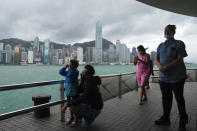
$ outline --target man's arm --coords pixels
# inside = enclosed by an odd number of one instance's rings
[[[156,63],[160,71],[166,75],[168,75],[168,72],[166,68],[160,64],[160,60],[159,62],[158,58],[156,58]]]
[[[164,67],[168,69],[178,64],[178,63],[183,62],[183,58],[188,56],[185,48],[185,44],[181,41],[180,41],[177,49],[178,55],[178,57],[170,63]]]
[[[172,62],[165,66],[163,67],[167,69],[168,69],[176,65],[181,62],[183,62],[183,57],[182,56],[178,56],[177,59],[173,60]]]

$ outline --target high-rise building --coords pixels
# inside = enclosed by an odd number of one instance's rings
[[[21,62],[26,63],[27,63],[28,59],[28,55],[27,52],[23,51],[21,53]]]
[[[56,51],[57,61],[58,59],[58,64],[63,64],[63,50],[61,49],[57,49]]]
[[[102,60],[103,56],[102,43],[102,22],[101,21],[97,21],[96,26],[96,33],[95,48],[96,52],[95,55],[97,64],[98,63],[102,63],[104,61]]]
[[[104,49],[103,52],[103,62],[108,63],[109,62],[108,57],[108,49]]]
[[[28,54],[28,62],[29,64],[33,64],[33,51],[30,51],[29,49]]]
[[[127,53],[126,57],[127,55],[126,59],[126,63],[129,64],[130,62],[130,50],[131,49],[127,48]]]
[[[137,52],[136,47],[133,47],[132,50],[132,55],[136,56],[137,54]]]
[[[150,57],[150,58],[153,62],[154,64],[156,59],[157,53],[155,51],[152,51]]]
[[[126,44],[123,44],[123,63],[126,63],[127,55],[127,48]]]
[[[40,48],[41,60],[42,64],[44,61],[44,44],[40,44]]]
[[[4,43],[0,43],[0,50],[4,50]]]
[[[118,40],[116,42],[116,60],[119,64],[120,62],[120,48],[121,42],[122,41]]]
[[[83,48],[81,47],[77,47],[77,59],[81,65],[82,63],[83,65]]]
[[[34,51],[39,52],[40,50],[39,41],[39,37],[35,37],[33,45],[34,45]]]
[[[14,64],[20,64],[20,48],[17,44],[15,47],[14,45]]]
[[[95,62],[95,47],[87,47],[86,50],[85,54],[85,58],[86,62]]]
[[[109,63],[114,63],[115,61],[115,50],[114,45],[110,45],[108,51]]]
[[[44,64],[50,64],[50,41],[48,38],[46,41],[45,39],[44,46]]]
[[[124,45],[122,44],[120,44],[119,51],[119,61],[120,65],[122,63],[124,63]]]
[[[10,44],[6,44],[8,45],[5,45],[5,49],[6,55],[5,63],[10,64],[11,64],[12,56],[12,48]]]
[[[57,54],[56,55],[58,59],[62,59],[63,58],[62,54],[63,56],[63,50],[61,49],[57,49],[56,52]]]

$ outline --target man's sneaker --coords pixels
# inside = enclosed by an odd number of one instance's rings
[[[86,121],[82,122],[81,126],[84,127],[88,127],[92,124],[94,120],[84,120]]]
[[[65,123],[67,124],[65,125],[69,125],[73,122],[74,118],[75,117],[70,117],[72,118],[68,118]]]
[[[186,124],[181,124],[183,125],[179,125],[179,131],[186,131]]]
[[[180,119],[179,123],[180,127],[182,125],[184,125],[188,123],[188,116],[186,115],[185,117]]]
[[[170,119],[163,116],[161,118],[155,121],[155,124],[158,125],[169,125],[170,123]]]
[[[73,127],[81,125],[82,120],[80,119],[75,119],[77,120],[73,120],[71,124],[71,127]]]

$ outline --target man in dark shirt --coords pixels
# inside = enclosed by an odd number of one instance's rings
[[[187,56],[187,53],[185,49],[185,45],[182,41],[174,39],[175,29],[176,31],[176,26],[174,25],[167,25],[164,32],[165,37],[167,40],[159,45],[157,49],[157,56],[156,63],[158,66],[160,71],[159,76],[159,82],[162,95],[163,113],[163,114],[161,118],[155,121],[155,124],[160,125],[166,124],[170,124],[170,118],[169,120],[171,110],[173,97],[173,93],[174,93],[177,103],[180,116],[179,127],[181,128],[185,128],[185,126],[188,122],[188,116],[186,112],[185,106],[185,102],[183,94],[185,80],[186,78],[186,68],[184,63],[183,58]]]

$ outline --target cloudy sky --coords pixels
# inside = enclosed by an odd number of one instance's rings
[[[168,24],[175,24],[177,27],[176,39],[180,39],[185,42],[187,51],[189,55],[185,60],[189,62],[192,61],[197,63],[197,54],[196,50],[197,34],[197,18],[193,17],[185,16],[165,11],[148,6],[133,0],[5,0],[0,0],[1,4],[0,5],[0,39],[13,37],[28,40],[33,40],[36,35],[42,41],[48,38],[53,41],[61,43],[71,43],[89,41],[95,39],[95,25],[97,20],[102,21],[103,27],[103,37],[115,43],[118,38],[130,48],[142,44],[146,47],[149,47],[148,52],[156,49],[159,43],[165,40],[163,37],[163,33],[164,27]]]

